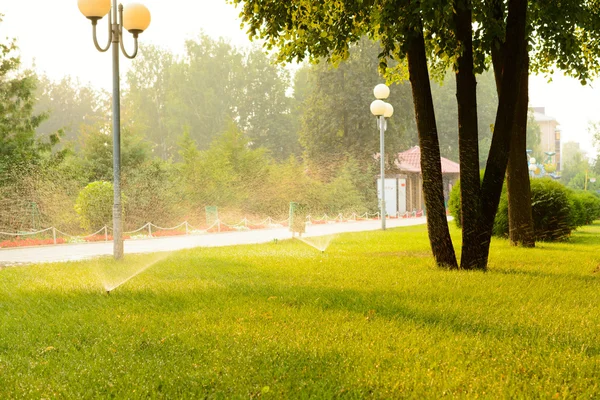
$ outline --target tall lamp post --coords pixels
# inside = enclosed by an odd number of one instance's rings
[[[376,100],[371,103],[370,107],[371,113],[377,117],[377,125],[380,131],[380,157],[381,195],[381,203],[380,207],[382,230],[386,230],[385,187],[385,171],[384,148],[384,134],[387,128],[387,119],[392,116],[394,111],[392,105],[382,100],[389,98],[390,91],[389,87],[384,84],[378,84],[374,89],[374,93]]]
[[[123,257],[123,235],[120,171],[121,167],[120,146],[120,87],[119,64],[119,48],[127,58],[132,59],[138,54],[138,35],[148,28],[151,18],[148,9],[141,4],[132,3],[124,7],[120,3],[117,8],[117,0],[109,0],[78,0],[78,6],[83,15],[92,21],[93,33],[93,41],[96,48],[101,52],[107,52],[112,44],[113,95],[112,102],[113,136],[113,183],[114,189],[113,212],[113,250],[114,258],[118,260]],[[108,14],[108,44],[102,48],[98,43],[96,31],[98,21]],[[134,39],[134,50],[132,55],[128,54],[123,44],[123,28],[130,32]]]

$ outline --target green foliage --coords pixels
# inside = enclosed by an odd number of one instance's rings
[[[532,58],[530,70],[535,73],[541,73],[550,74],[557,70],[563,71],[566,75],[576,78],[584,85],[599,75],[600,69],[600,10],[597,1],[576,1],[548,2],[529,2],[529,17],[531,29],[534,34],[530,43],[531,51],[536,56]]]
[[[571,192],[560,183],[549,178],[531,179],[531,191],[532,211],[534,226],[534,235],[536,241],[559,241],[566,240],[574,227],[572,223],[574,212],[571,201]],[[495,226],[495,235],[504,237],[508,236],[508,223]],[[508,220],[508,203],[505,195],[503,195],[501,210],[504,215],[501,217],[501,221]]]
[[[590,190],[595,191],[600,188],[600,182],[596,181],[592,183],[589,178],[595,178],[597,174],[590,174],[586,171],[581,171],[567,181],[568,177],[574,172],[571,168],[567,168],[567,175],[565,178],[563,175],[564,182],[568,182],[567,185],[568,188],[576,190]],[[585,182],[587,178],[587,183]]]
[[[563,240],[567,239],[570,234],[572,229],[571,220],[571,211],[569,199],[569,191],[560,183],[548,178],[535,179],[531,180],[532,211],[534,223],[535,240],[550,241]]]
[[[534,224],[535,241],[559,241],[567,239],[575,227],[589,224],[600,216],[600,199],[588,192],[574,194],[560,183],[548,178],[531,180],[532,211]],[[493,231],[494,235],[500,237],[508,237],[509,232],[508,217],[508,200],[505,186],[504,186],[495,220]],[[461,228],[460,219],[460,185],[458,181],[450,194],[449,209],[456,222],[457,227]]]
[[[111,224],[112,219],[113,187],[112,183],[104,181],[96,181],[89,184],[79,192],[75,205],[75,209],[80,219],[82,227],[89,231],[96,231],[103,227]]]
[[[561,164],[561,180],[563,184],[575,189],[584,189],[586,171],[590,170],[590,165],[584,153],[580,148],[580,144],[576,142],[567,142],[562,145]],[[575,182],[571,183],[572,179]]]
[[[179,154],[183,161],[177,164],[179,175],[178,187],[184,197],[194,207],[203,207],[207,205],[218,205],[220,209],[235,210],[250,214],[282,216],[286,214],[290,201],[306,204],[310,212],[317,213],[363,212],[376,206],[376,194],[374,190],[374,171],[370,169],[364,170],[360,163],[349,156],[341,162],[325,166],[317,163],[303,164],[295,157],[291,157],[285,162],[277,162],[269,157],[264,148],[253,148],[245,134],[232,122],[227,131],[215,139],[208,150],[200,151],[195,142],[186,131],[181,138]]]
[[[432,82],[432,93],[436,114],[436,120],[440,144],[440,151],[443,156],[452,160],[458,161],[458,114],[456,98],[456,85],[455,74],[448,69],[441,83]],[[487,155],[490,147],[498,102],[498,97],[493,72],[488,71],[478,76],[477,94],[478,101],[477,105],[479,141],[480,166],[484,167],[487,159]]]
[[[177,185],[179,181],[173,171],[173,166],[159,159],[155,158],[147,161],[142,165],[123,174],[122,181],[123,190],[127,192],[127,200],[124,204],[126,219],[126,226],[136,229],[148,222],[165,227],[169,227],[187,219],[187,209],[182,207]]]
[[[36,99],[35,92],[37,79],[33,72],[29,71],[23,72],[19,71],[20,63],[19,57],[15,54],[18,49],[14,40],[7,43],[0,43],[0,185],[16,181],[25,175],[29,169],[42,163],[43,159],[52,148],[59,140],[59,136],[56,132],[49,135],[49,140],[45,142],[35,137],[35,130],[47,116],[43,113],[35,115],[34,106]]]
[[[112,132],[104,123],[96,126],[90,126],[84,127],[81,136],[81,149],[77,158],[79,165],[81,175],[85,178],[87,182],[99,180],[104,180],[109,181],[113,179],[113,137]],[[152,158],[152,144],[139,134],[132,133],[128,128],[123,127],[121,137],[121,169],[123,174],[131,173],[139,168],[143,168],[145,164]]]
[[[535,120],[534,113],[529,110],[528,114],[526,134],[526,150],[532,150],[531,156],[535,157],[539,161],[544,161],[544,155],[541,149],[541,129],[539,124]]]
[[[177,142],[182,132],[187,129],[201,150],[206,150],[216,137],[228,128],[228,122],[235,119],[253,147],[266,147],[276,159],[283,160],[290,154],[299,152],[295,118],[290,112],[291,99],[285,95],[289,85],[289,74],[282,67],[273,65],[267,56],[256,48],[243,53],[224,40],[214,40],[202,33],[194,40],[186,41],[186,55],[181,60],[166,50],[152,46],[143,47],[127,75],[129,89],[126,94],[124,108],[134,115],[131,130],[142,134],[157,145],[157,154],[166,160],[177,155]]]
[[[459,228],[462,228],[461,198],[460,191],[460,180],[455,182],[455,183],[449,195],[448,206],[449,211],[451,216],[452,216],[456,226]]]
[[[59,81],[53,81],[43,75],[37,78],[36,93],[36,101],[34,109],[37,113],[45,113],[48,117],[36,128],[37,137],[47,137],[60,130],[64,133],[61,139],[63,146],[68,142],[72,142],[78,150],[81,144],[78,139],[81,132],[95,126],[99,126],[108,122],[107,116],[110,110],[110,98],[106,92],[94,89],[90,84],[84,85],[77,79],[66,77]]]
[[[592,224],[595,220],[600,219],[600,197],[587,191],[574,191],[570,194],[569,198],[571,205],[571,225],[574,227],[578,227]]]
[[[378,44],[365,38],[349,48],[349,58],[339,63],[334,67],[322,62],[316,65],[306,64],[301,70],[296,82],[298,89],[295,94],[298,104],[297,109],[301,116],[301,126],[299,136],[307,158],[313,163],[342,163],[348,154],[365,165],[373,162],[373,155],[379,151],[379,135],[374,118],[367,107],[373,99],[373,87],[383,80],[377,72],[377,56],[381,50]],[[386,151],[390,156],[415,144],[416,132],[410,87],[407,82],[391,85],[389,101],[397,110],[393,118],[389,119],[385,139]]]
[[[231,398],[318,399],[341,398],[433,398],[447,392],[447,397],[503,399],[552,398],[599,398],[597,345],[600,341],[600,293],[597,273],[600,224],[575,233],[569,243],[546,243],[534,249],[515,248],[506,240],[492,241],[489,272],[459,274],[434,268],[424,226],[338,235],[323,254],[297,240],[261,245],[193,249],[169,254],[165,259],[156,255],[128,255],[119,263],[109,258],[54,264],[31,265],[0,269],[2,288],[0,292],[2,339],[0,398]],[[104,284],[116,278],[125,278],[144,270],[106,297]]]

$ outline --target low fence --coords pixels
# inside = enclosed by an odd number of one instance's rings
[[[135,230],[122,233],[125,239],[142,239],[169,236],[214,233],[278,228],[289,226],[289,219],[278,220],[269,217],[259,222],[252,222],[246,218],[237,223],[230,224],[218,219],[211,225],[206,227],[195,227],[185,221],[174,227],[162,227],[150,222]],[[103,241],[107,242],[112,240],[111,227],[105,226],[98,231],[88,235],[71,235],[60,230],[55,227],[51,227],[36,231],[10,232],[0,232],[0,248],[51,245],[70,243],[83,243]],[[318,224],[337,223],[380,219],[380,212],[359,214],[353,213],[345,216],[341,212],[332,218],[326,214],[319,218],[307,214],[306,219],[306,225]],[[387,218],[393,219],[419,217],[424,214],[421,212],[407,212],[402,214],[387,215]],[[2,237],[9,238],[2,241]]]

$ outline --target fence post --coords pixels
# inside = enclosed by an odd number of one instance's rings
[[[53,241],[55,245],[57,244],[56,235],[56,228],[54,227],[52,227],[53,237]]]
[[[105,237],[105,242],[108,242],[108,229],[106,225],[105,225],[104,229]]]
[[[148,233],[149,237],[152,237],[151,223],[149,222],[147,223],[148,227]]]
[[[189,235],[189,225],[187,219],[185,222],[186,235]]]

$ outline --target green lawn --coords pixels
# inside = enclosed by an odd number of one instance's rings
[[[490,398],[599,398],[600,392],[600,224],[576,232],[568,244],[542,244],[531,250],[511,248],[505,240],[494,240],[489,272],[450,272],[434,268],[424,227],[338,235],[324,254],[297,240],[263,245],[191,250],[173,253],[162,259],[155,256],[131,256],[120,266],[108,259],[85,262],[6,268],[0,271],[0,398],[251,398],[399,398],[477,397]],[[117,268],[131,272],[148,265],[147,269],[107,295],[102,282],[117,279]],[[457,243],[460,232],[452,230]]]

